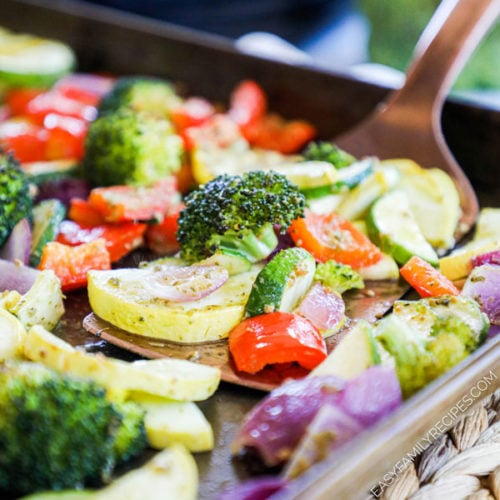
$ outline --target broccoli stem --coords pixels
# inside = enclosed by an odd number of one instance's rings
[[[210,244],[216,245],[220,252],[245,258],[253,263],[267,258],[278,245],[278,240],[272,223],[265,223],[258,231],[254,232],[249,230],[245,231],[236,231],[230,230],[221,235],[214,235],[211,239]]]

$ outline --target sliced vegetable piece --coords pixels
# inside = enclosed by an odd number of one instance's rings
[[[243,130],[247,127],[255,123],[265,116],[267,109],[267,97],[265,92],[261,86],[254,81],[250,80],[245,80],[238,84],[231,94],[230,99],[230,104],[228,114]]]
[[[146,231],[145,236],[146,243],[148,248],[157,254],[162,255],[171,255],[175,253],[181,248],[176,235],[178,227],[178,221],[179,215],[183,207],[183,204],[179,204],[168,211],[161,222],[157,223],[149,224]]]
[[[424,169],[412,160],[404,159],[384,160],[381,165],[397,168],[400,174],[400,180],[397,188],[404,191],[408,196],[412,213],[424,237],[435,249],[450,249],[454,244],[454,236],[460,216],[460,202],[458,192],[453,181],[447,173],[440,169]]]
[[[473,298],[480,306],[482,311],[486,313],[491,323],[496,325],[500,324],[500,265],[484,264],[474,268],[464,284],[461,295]]]
[[[30,259],[30,265],[34,267],[38,266],[41,256],[46,244],[55,240],[59,231],[60,224],[64,219],[66,212],[66,207],[58,200],[52,199],[50,200],[45,200],[41,202],[33,208],[33,220],[32,239]]]
[[[399,279],[400,273],[398,264],[393,257],[383,252],[381,259],[376,263],[365,267],[361,267],[357,270],[365,281],[369,281],[386,280],[390,280],[394,281]]]
[[[29,177],[30,182],[39,185],[46,182],[75,177],[78,171],[78,161],[73,158],[69,159],[45,161],[28,162],[22,163],[22,169]]]
[[[91,306],[94,313],[112,324],[129,332],[150,337],[190,343],[211,341],[227,337],[231,329],[241,321],[251,286],[260,268],[253,268],[249,271],[231,276],[219,289],[200,300],[180,303],[169,302],[157,298],[153,290],[145,290],[143,284],[151,274],[151,270],[146,267],[139,269],[117,269],[109,271],[93,271],[89,273],[88,293]]]
[[[231,446],[232,453],[236,454],[246,449],[256,450],[260,457],[267,466],[273,466],[285,462],[290,456],[304,434],[308,425],[321,407],[331,402],[335,402],[339,397],[339,393],[345,385],[344,381],[334,376],[320,376],[316,377],[306,377],[300,380],[286,382],[269,394],[247,414]]]
[[[320,162],[310,161],[308,162],[284,163],[281,165],[275,165],[271,169],[287,177],[293,183],[298,186],[301,191],[308,197],[318,197],[332,192],[332,187],[339,179],[339,173],[334,166],[326,162]]]
[[[65,312],[61,284],[59,279],[52,270],[44,270],[42,271],[36,271],[36,277],[32,285],[22,296],[18,296],[11,304],[5,304],[6,308],[17,317],[26,329],[30,328],[34,325],[40,325],[45,328],[52,330],[57,324]]]
[[[158,492],[167,492],[171,498],[186,500],[196,500],[198,493],[198,472],[196,463],[193,457],[182,444],[175,444],[158,453],[144,465],[128,472],[92,496],[97,500],[111,500],[127,498],[133,492],[139,492],[143,498],[152,498],[158,495]]]
[[[172,302],[188,302],[198,300],[209,295],[219,288],[228,280],[229,274],[225,268],[215,265],[178,266],[170,266],[156,266],[153,270],[150,275],[145,276],[143,287],[145,293],[155,298]]]
[[[340,377],[345,380],[353,379],[362,373],[368,368],[381,362],[374,336],[374,329],[371,324],[363,320],[359,320],[348,331],[342,338],[325,360],[321,363],[309,374],[310,376],[327,375],[335,375]]]
[[[251,269],[252,265],[250,261],[243,257],[235,255],[231,255],[223,253],[216,253],[211,256],[193,265],[216,265],[221,267],[227,270],[230,276],[242,273],[247,272]]]
[[[293,313],[279,312],[273,312],[246,319],[234,328],[229,335],[229,349],[236,366],[237,370],[249,373],[256,373],[269,364],[296,362],[307,369],[312,369],[320,363],[326,356],[326,347],[320,332],[306,319]]]
[[[382,250],[390,254],[399,264],[404,264],[415,254],[436,267],[439,261],[436,252],[424,237],[411,211],[407,195],[402,190],[393,190],[380,197],[371,208],[367,220],[367,227],[371,239],[377,243]]]
[[[71,159],[75,158],[79,160],[83,157],[84,151],[84,141],[87,133],[88,125],[87,121],[77,118],[50,113],[44,119],[44,128],[49,131],[44,158],[48,160]]]
[[[259,273],[253,285],[245,310],[246,316],[255,316],[270,312],[277,311],[291,312],[305,294],[311,285],[313,280],[316,266],[315,261],[311,254],[303,249],[294,247],[282,250],[271,259]]]
[[[190,127],[194,127],[199,126],[215,114],[215,107],[207,100],[200,97],[188,97],[188,98],[177,104],[170,110],[169,117],[173,123],[177,131],[181,132]]]
[[[66,245],[75,246],[102,238],[105,240],[107,249],[110,255],[111,262],[116,262],[143,243],[143,236],[146,230],[146,224],[129,222],[117,224],[106,224],[94,226],[84,226],[69,220],[64,220],[60,225],[56,241]]]
[[[12,87],[49,87],[59,78],[70,71],[75,63],[75,54],[69,46],[59,41],[22,34],[12,33],[7,33],[2,38],[2,44],[0,52],[0,81]]]
[[[87,283],[87,273],[91,270],[106,270],[111,268],[110,256],[104,239],[100,238],[96,240],[73,247],[53,241],[46,244],[43,249],[38,267],[43,270],[52,269],[61,281],[61,287],[63,291],[68,291],[84,287]]]
[[[213,449],[214,439],[212,427],[196,404],[188,401],[184,402],[173,401],[162,398],[136,393],[132,395],[134,399],[145,411],[144,422],[148,440],[150,446],[156,449],[163,449],[177,442],[182,444],[193,452],[201,452]]]
[[[440,271],[449,279],[453,281],[465,278],[469,275],[473,267],[472,259],[477,256],[500,249],[500,238],[489,239],[484,239],[474,240],[463,246],[455,250],[448,255],[440,259],[439,264]]]
[[[6,310],[0,308],[0,362],[15,358],[22,353],[22,348],[24,337],[26,333],[22,324],[16,317]]]
[[[11,119],[0,123],[0,145],[4,150],[13,154],[20,163],[45,160],[45,152],[48,139],[48,131],[41,127],[33,124],[25,120],[17,120]]]
[[[94,188],[91,192],[88,200],[91,206],[100,212],[107,222],[131,222],[157,220],[161,221],[170,207],[178,204],[179,198],[175,178],[171,177],[161,180],[150,186],[115,186]]]
[[[292,120],[288,121],[276,114],[267,114],[262,118],[246,126],[243,130],[244,135],[251,145],[260,148],[274,150],[286,154],[298,153],[303,147],[317,135],[315,127],[309,122],[302,120]]]
[[[326,287],[319,283],[314,283],[298,306],[297,312],[306,318],[321,331],[323,335],[331,335],[338,331],[345,324],[345,303],[339,293]]]
[[[401,275],[418,293],[422,297],[427,297],[445,295],[458,295],[460,292],[455,285],[438,270],[423,259],[415,255],[409,259],[406,263],[400,270]]]
[[[334,260],[340,263],[349,265],[356,269],[374,264],[382,258],[382,251],[377,247],[347,219],[335,213],[325,214],[316,214],[306,210],[305,218],[297,219],[290,225],[289,232],[297,246],[305,248],[320,262],[325,262],[329,260]]]
[[[220,369],[188,361],[169,358],[128,362],[79,350],[37,324],[28,331],[24,345],[24,355],[30,360],[42,363],[50,368],[71,375],[88,378],[102,385],[113,395],[134,399],[137,392],[141,398],[148,395],[180,401],[195,401],[207,399],[215,392],[220,381]]]
[[[0,261],[0,292],[12,290],[16,291],[22,294],[26,293],[34,283],[39,271],[32,268],[26,265],[21,264],[19,261],[13,262],[2,258]]]
[[[399,181],[400,175],[396,169],[390,167],[374,168],[374,172],[362,180],[357,186],[344,196],[336,209],[337,213],[350,220],[361,219],[365,217],[373,203],[382,195],[395,187]]]
[[[87,226],[98,226],[106,223],[103,215],[86,200],[78,197],[71,199],[68,214],[69,219],[79,224]]]
[[[44,89],[36,88],[12,88],[7,90],[6,90],[4,98],[5,103],[10,111],[10,115],[17,116],[25,115],[27,111],[27,106],[30,101],[38,95],[44,92]]]
[[[27,218],[23,218],[15,225],[6,241],[0,249],[0,259],[8,260],[13,262],[18,261],[24,264],[28,264],[30,256],[32,239],[31,227]]]

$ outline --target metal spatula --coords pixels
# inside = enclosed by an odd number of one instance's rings
[[[458,238],[463,235],[474,225],[478,212],[478,202],[470,182],[448,149],[443,136],[440,122],[442,106],[448,90],[471,53],[500,13],[500,0],[443,0],[422,35],[416,47],[413,60],[408,70],[405,84],[376,109],[372,115],[351,130],[334,140],[337,145],[358,156],[367,155],[377,156],[382,159],[393,158],[410,158],[426,168],[438,167],[450,174],[458,188],[462,211],[462,215],[457,233]],[[500,54],[498,59],[490,64],[500,64]]]

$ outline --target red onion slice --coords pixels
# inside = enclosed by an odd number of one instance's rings
[[[471,263],[473,267],[480,266],[486,264],[491,264],[500,265],[500,248],[486,253],[471,257]]]
[[[9,237],[0,250],[0,258],[13,262],[17,260],[24,264],[28,264],[31,250],[31,245],[32,237],[31,228],[29,222],[26,218],[22,218],[14,227]]]
[[[0,292],[8,290],[14,290],[22,294],[26,293],[31,288],[34,283],[39,271],[33,268],[6,260],[0,258]]]
[[[495,264],[486,264],[473,268],[463,287],[461,295],[472,298],[479,304],[481,309],[488,317],[492,324],[500,325],[500,266]]]
[[[339,396],[339,391],[344,387],[344,382],[335,376],[319,376],[315,377],[307,377],[301,380],[287,382],[273,391],[252,409],[247,415],[232,445],[232,451],[236,454],[245,449],[255,450],[266,465],[271,467],[282,463],[288,459],[304,434],[307,427],[319,409],[326,403],[335,401]]]
[[[310,289],[302,301],[299,306],[298,312],[309,320],[320,330],[336,330],[343,321],[345,312],[345,304],[341,296],[337,293],[326,288],[319,283],[315,283]]]
[[[194,265],[190,266],[155,266],[150,274],[146,275],[143,285],[146,290],[154,297],[165,300],[175,302],[185,302],[198,300],[209,295],[219,288],[228,280],[229,276],[228,272],[225,268],[215,265]]]

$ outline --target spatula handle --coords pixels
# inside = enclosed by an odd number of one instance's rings
[[[417,100],[422,106],[433,108],[441,106],[448,91],[471,54],[498,16],[500,12],[500,0],[443,0],[422,34],[416,46],[413,59],[407,72],[406,82],[402,89],[393,96],[391,104],[404,105],[407,96],[411,96],[413,106]]]

